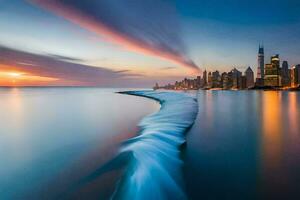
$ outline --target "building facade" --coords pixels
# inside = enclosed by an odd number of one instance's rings
[[[215,88],[220,88],[221,86],[220,82],[221,84],[221,77],[219,71],[216,71],[212,73],[212,87]]]
[[[280,76],[281,74],[281,82],[282,86],[287,87],[289,87],[291,84],[290,73],[288,63],[287,61],[283,61]]]
[[[279,56],[278,54],[271,57],[271,63],[265,65],[265,66],[264,85],[267,86],[273,87],[277,87],[281,86],[281,79],[279,71],[280,71],[280,61]]]
[[[294,87],[299,87],[300,85],[300,65],[295,65],[297,66],[293,66],[291,69],[291,86]]]
[[[257,79],[256,81],[258,86],[263,86],[264,82],[265,72],[264,55],[264,47],[260,45],[259,44],[258,59],[257,75]]]
[[[242,72],[238,71],[235,67],[231,72],[232,80],[232,88],[235,89],[239,89],[241,84],[241,80]]]
[[[207,78],[207,87],[212,88],[212,74],[213,73],[209,72]]]
[[[246,88],[250,88],[254,87],[254,73],[252,69],[251,70],[250,65],[245,72],[246,82]]]
[[[203,81],[204,87],[207,86],[207,80],[208,82],[207,77],[207,72],[206,69],[203,73]]]

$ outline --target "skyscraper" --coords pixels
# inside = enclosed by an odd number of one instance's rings
[[[259,45],[258,58],[257,76],[257,78],[256,82],[258,86],[263,86],[264,84],[265,69],[264,64],[264,47],[261,45]]]
[[[221,84],[221,77],[219,71],[216,71],[212,73],[212,87],[215,88],[221,87],[220,82]]]
[[[234,89],[238,89],[239,88],[241,84],[241,80],[242,72],[239,71],[235,68],[231,71],[232,75],[233,87]]]
[[[246,82],[246,86],[247,88],[251,88],[254,87],[254,75],[253,71],[250,67],[250,65],[245,72]]]
[[[300,85],[300,65],[296,65],[292,67],[291,72],[291,86],[294,87],[299,87]]]
[[[197,88],[201,88],[200,87],[202,83],[202,79],[201,76],[197,76],[196,83],[195,87],[196,86]]]
[[[212,73],[210,72],[208,73],[207,82],[207,86],[210,88],[212,88]]]
[[[224,89],[229,89],[231,87],[228,74],[229,73],[223,72],[221,76],[221,80],[222,86]]]
[[[280,61],[279,56],[278,54],[271,57],[271,64],[266,64],[265,71],[264,85],[267,86],[276,87],[281,86],[281,78],[279,73],[280,67]]]
[[[247,89],[247,80],[246,76],[241,76],[239,80],[239,85],[238,89]]]
[[[291,83],[290,79],[290,75],[288,63],[287,61],[283,61],[282,66],[281,74],[282,80],[282,86],[290,86]]]
[[[204,87],[207,86],[207,80],[208,82],[207,77],[207,72],[206,69],[203,73],[203,77]]]
[[[264,73],[265,75],[264,68],[264,47],[260,45],[259,47],[258,56],[258,67],[257,74],[257,78],[261,78],[264,79]]]

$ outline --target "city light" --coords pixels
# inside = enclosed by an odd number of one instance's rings
[[[200,89],[211,90],[219,89],[228,90],[263,89],[262,90],[300,90],[300,65],[296,65],[291,68],[290,69],[287,61],[282,61],[282,68],[280,65],[280,59],[279,54],[273,55],[270,60],[270,63],[265,63],[264,48],[263,46],[259,45],[257,60],[258,62],[256,79],[254,79],[254,73],[250,66],[244,71],[244,73],[235,68],[228,72],[219,72],[218,70],[213,72],[208,72],[205,70],[202,75],[194,79],[185,79],[181,81],[176,81],[175,84],[168,84],[164,86],[159,86],[158,83],[154,86],[154,89],[158,89],[162,88],[164,89],[179,90],[196,90]]]

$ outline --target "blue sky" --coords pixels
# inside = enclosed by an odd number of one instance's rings
[[[290,64],[294,64],[299,63],[300,48],[298,44],[300,43],[300,18],[299,14],[300,6],[300,1],[266,0],[263,1],[255,0],[250,1],[246,0],[241,1],[235,0],[219,1],[215,0],[199,1],[177,1],[182,18],[184,22],[185,29],[188,33],[186,37],[190,47],[193,43],[192,54],[198,64],[207,68],[222,69],[226,70],[232,66],[243,67],[249,66],[256,67],[256,55],[259,42],[265,45],[267,63],[272,54],[279,53],[282,60],[288,60]]]
[[[256,70],[256,56],[259,43],[264,43],[266,55],[266,63],[272,54],[279,53],[282,60],[288,60],[290,65],[300,64],[300,2],[295,0],[267,0],[263,1],[255,0],[250,1],[224,0],[132,0],[124,1],[112,0],[108,1],[50,0],[34,0],[30,1],[14,0],[0,0],[0,43],[4,55],[9,51],[14,51],[18,65],[6,60],[2,65],[2,70],[8,70],[8,62],[13,70],[21,71],[25,74],[38,75],[49,76],[58,80],[53,85],[72,83],[87,85],[102,85],[104,81],[96,82],[97,77],[91,78],[91,82],[82,82],[85,78],[78,80],[78,72],[72,80],[72,75],[56,77],[52,73],[42,72],[48,68],[40,65],[40,71],[23,72],[21,64],[24,60],[24,54],[31,54],[30,64],[41,65],[48,65],[40,60],[42,56],[49,56],[56,61],[62,56],[75,59],[62,62],[70,62],[89,67],[96,67],[100,70],[106,70],[105,76],[98,79],[110,79],[105,86],[150,86],[157,81],[163,83],[179,79],[186,76],[191,77],[200,73],[197,68],[204,69],[226,71],[234,67],[244,70],[249,66]],[[96,76],[82,73],[82,76]]]

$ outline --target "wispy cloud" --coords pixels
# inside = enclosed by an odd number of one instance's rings
[[[172,70],[177,68],[173,66],[169,67],[164,67],[160,69],[162,70]]]
[[[122,70],[114,71],[117,73],[126,73],[131,71],[132,70],[128,70],[124,69],[126,70]]]
[[[18,50],[13,49],[6,47],[0,45],[0,71],[16,71],[23,72],[29,75],[36,76],[52,78],[56,80],[49,83],[45,83],[45,85],[78,85],[111,86],[121,84],[126,81],[126,76],[129,75],[125,71],[121,73],[111,70],[99,67],[95,67],[87,65],[80,64],[69,61],[81,60],[74,58],[69,58],[57,55],[55,56],[35,54]]]
[[[54,59],[66,61],[73,62],[84,62],[85,60],[78,58],[71,57],[65,56],[54,54],[49,54],[47,55],[54,58]]]
[[[37,4],[49,10],[90,31],[98,34],[108,40],[128,50],[162,58],[187,67],[194,70],[198,70],[197,66],[188,56],[182,40],[180,36],[180,27],[177,20],[175,8],[168,1],[156,0],[145,0],[141,1],[137,0],[125,0],[121,1],[117,0],[102,1],[96,0],[83,1],[75,0],[31,0],[30,2]]]

